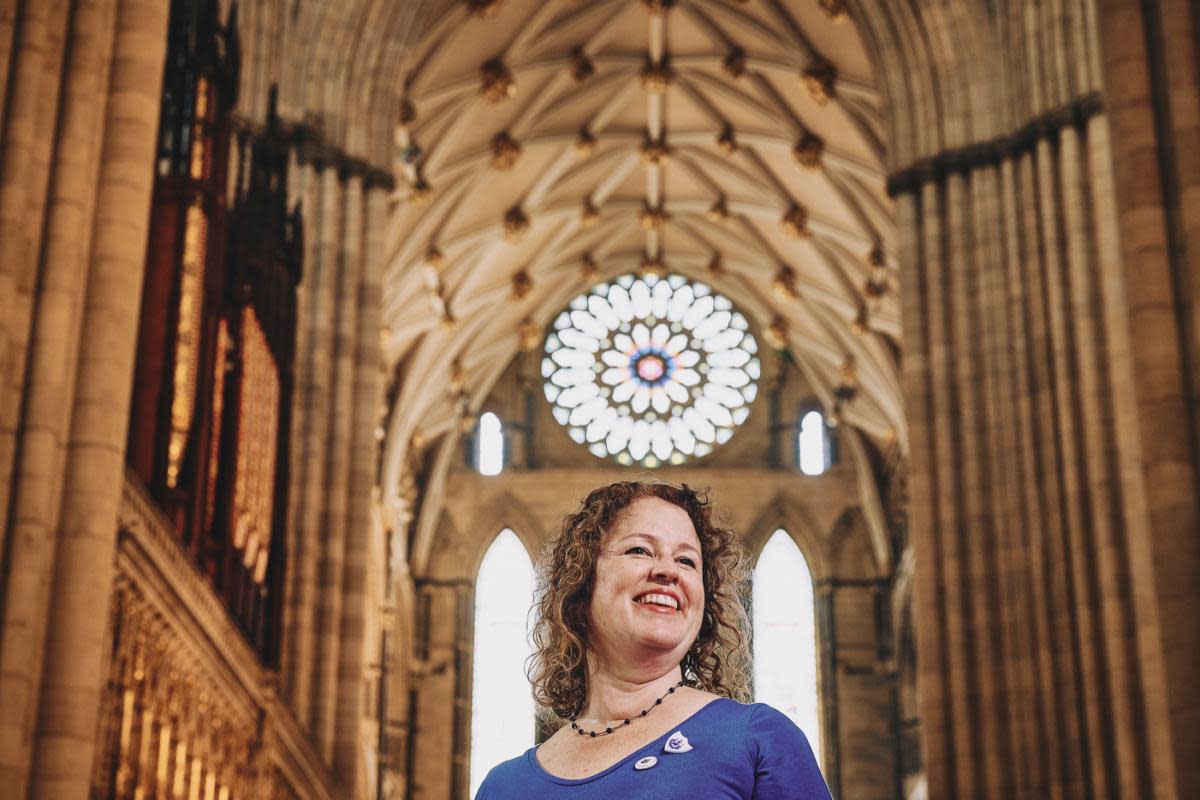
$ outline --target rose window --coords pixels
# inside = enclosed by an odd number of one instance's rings
[[[546,393],[556,419],[567,428],[572,438],[600,457],[610,457],[625,465],[679,464],[710,453],[715,445],[726,442],[745,419],[756,394],[760,368],[755,340],[744,317],[729,300],[705,285],[675,274],[665,277],[623,275],[575,298],[556,318],[546,341],[543,369]]]

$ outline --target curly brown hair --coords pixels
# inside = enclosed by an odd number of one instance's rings
[[[528,667],[536,701],[564,719],[580,712],[587,702],[587,622],[601,540],[623,511],[636,500],[653,496],[678,506],[688,514],[700,540],[705,604],[701,626],[697,638],[681,662],[683,678],[699,688],[741,700],[748,699],[747,618],[742,602],[747,581],[743,546],[733,531],[713,521],[707,490],[698,492],[688,487],[655,482],[620,481],[591,491],[576,512],[565,517],[560,533],[550,544],[540,563],[533,635],[535,650]]]

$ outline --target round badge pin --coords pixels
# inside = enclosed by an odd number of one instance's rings
[[[640,758],[634,765],[635,770],[646,770],[656,765],[658,761],[657,757],[651,756]]]

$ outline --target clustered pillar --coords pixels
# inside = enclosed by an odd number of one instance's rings
[[[918,569],[916,611],[930,795],[939,797],[1082,796],[1103,798],[1175,796],[1159,782],[1171,774],[1167,702],[1153,687],[1165,685],[1160,610],[1134,587],[1153,585],[1149,521],[1141,477],[1133,467],[1141,460],[1136,428],[1126,283],[1117,244],[1108,120],[1096,98],[1084,98],[1064,113],[1043,120],[1036,135],[1017,142],[998,157],[917,175],[897,197],[905,282],[905,381],[913,445],[912,526]]]
[[[5,115],[0,124],[0,394],[0,507],[12,510],[3,527],[3,623],[0,638],[0,783],[30,797],[80,797],[87,796],[104,672],[106,614],[112,589],[112,568],[142,278],[167,22],[167,6],[148,0],[95,0],[72,5],[26,1],[5,17],[18,25],[0,38],[0,63],[12,66],[3,76]]]
[[[293,426],[294,447],[288,517],[290,589],[285,621],[284,678],[291,705],[325,761],[332,764],[344,786],[350,790],[358,779],[366,600],[365,575],[375,461],[374,431],[380,392],[381,234],[386,208],[386,183],[378,176],[302,150],[296,169],[305,221],[305,267],[301,285]]]

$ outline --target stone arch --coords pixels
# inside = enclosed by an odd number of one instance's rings
[[[542,544],[541,525],[525,504],[510,491],[502,491],[490,497],[472,522],[468,530],[479,535],[473,546],[466,574],[474,581],[485,554],[498,534],[506,528],[513,531],[524,547],[532,562],[536,566]]]
[[[823,537],[812,521],[815,517],[802,502],[782,492],[775,496],[748,528],[744,539],[750,569],[755,565],[764,546],[776,530],[783,529],[797,545],[808,564],[814,583],[823,579],[829,574],[830,565],[826,556],[826,549]]]

